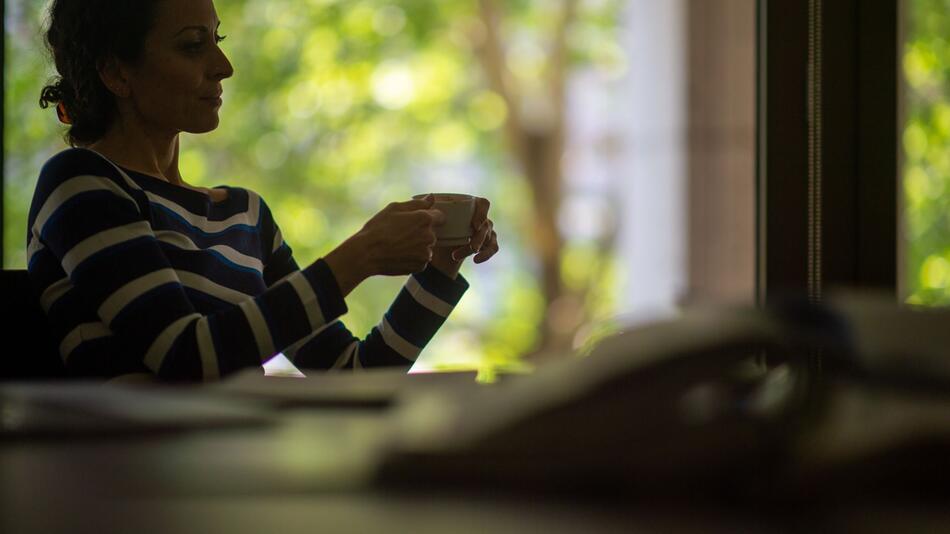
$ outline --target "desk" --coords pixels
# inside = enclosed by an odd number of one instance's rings
[[[726,507],[699,501],[648,501],[615,495],[548,495],[475,487],[380,487],[372,476],[392,423],[388,408],[329,407],[266,411],[266,418],[214,428],[158,428],[153,431],[76,434],[70,438],[48,436],[14,437],[0,444],[0,532],[174,532],[179,533],[250,532],[519,532],[773,532],[777,530],[934,531],[950,524],[950,509],[930,503],[861,500],[819,510],[786,503],[766,508]],[[181,390],[169,388],[148,395],[181,396]],[[84,395],[102,395],[110,386],[89,389]],[[207,392],[199,388],[198,399]]]
[[[3,532],[135,531],[140,532],[524,532],[623,532],[629,520],[623,512],[590,504],[576,507],[529,498],[492,497],[481,492],[436,492],[390,491],[372,486],[373,458],[385,435],[387,412],[383,410],[330,409],[294,410],[280,416],[275,423],[245,428],[156,433],[145,436],[85,437],[69,440],[30,439],[4,443],[0,460],[0,489]]]
[[[377,532],[419,532],[448,533],[503,532],[598,533],[629,532],[634,525],[660,531],[717,532],[755,531],[753,524],[712,511],[695,511],[686,516],[650,509],[637,510],[611,503],[549,496],[499,495],[477,490],[389,490],[372,486],[370,475],[371,457],[385,426],[385,414],[337,410],[291,414],[274,427],[104,439],[86,439],[71,443],[29,441],[2,446],[0,484],[3,506],[1,523],[3,532],[112,532],[133,531],[142,533]]]

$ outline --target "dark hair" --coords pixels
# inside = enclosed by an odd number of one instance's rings
[[[45,41],[58,73],[42,90],[39,103],[42,108],[63,106],[71,124],[64,138],[72,146],[93,144],[104,136],[116,118],[117,110],[115,97],[105,86],[99,76],[98,67],[111,58],[134,64],[140,60],[144,50],[145,37],[154,24],[157,0],[54,0],[50,8]]]

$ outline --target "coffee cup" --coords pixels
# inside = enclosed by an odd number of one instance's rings
[[[445,223],[435,228],[437,240],[436,246],[458,246],[468,244],[473,233],[472,224],[475,208],[475,197],[466,194],[444,193],[431,193],[435,197],[432,208],[442,212],[445,216]],[[430,194],[423,194],[412,197],[416,199],[426,199]]]

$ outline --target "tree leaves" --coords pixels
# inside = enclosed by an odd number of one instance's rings
[[[906,254],[908,302],[927,305],[950,305],[950,230],[950,145],[950,95],[947,84],[950,79],[950,42],[946,39],[950,32],[950,2],[943,0],[911,0],[908,5],[909,29],[903,51],[903,71],[907,88],[906,117],[902,138],[904,157],[903,180]]]

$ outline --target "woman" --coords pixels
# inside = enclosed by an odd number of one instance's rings
[[[42,91],[41,107],[55,106],[73,147],[50,158],[41,171],[29,216],[28,258],[30,275],[42,291],[41,302],[60,338],[60,352],[71,375],[107,377],[147,371],[165,380],[213,380],[242,368],[257,366],[282,350],[303,368],[352,368],[411,364],[469,287],[458,271],[464,257],[474,253],[478,264],[499,251],[486,200],[478,199],[470,245],[455,249],[435,247],[434,227],[442,222],[442,213],[432,209],[431,199],[390,204],[368,221],[362,229],[325,257],[300,270],[266,203],[252,191],[234,187],[207,189],[187,185],[178,168],[180,132],[203,133],[218,127],[223,82],[234,70],[219,47],[218,21],[212,0],[54,0],[46,39],[60,76]],[[346,312],[345,296],[370,275],[412,275],[380,323],[362,342],[356,338],[336,319]]]

